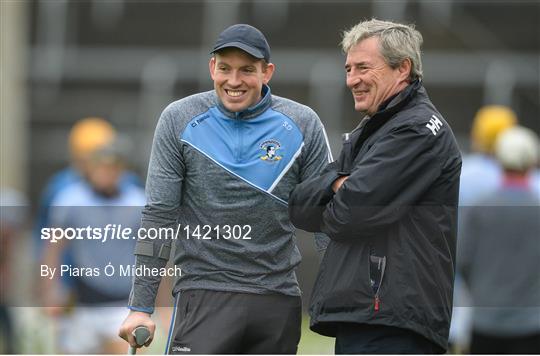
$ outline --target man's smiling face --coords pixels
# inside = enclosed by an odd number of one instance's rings
[[[356,110],[369,115],[376,113],[379,107],[384,101],[405,88],[408,84],[408,78],[410,74],[410,61],[406,60],[396,68],[391,68],[386,62],[380,52],[378,37],[372,37],[363,40],[352,47],[347,54],[345,69],[346,69],[346,83],[353,95]]]
[[[270,81],[274,70],[274,65],[270,63],[266,64],[263,60],[258,59],[239,49],[235,48],[226,48],[216,53],[211,59],[209,65],[211,77],[214,82],[214,87],[217,94],[226,109],[232,112],[240,112],[257,103],[261,98],[262,86]]]

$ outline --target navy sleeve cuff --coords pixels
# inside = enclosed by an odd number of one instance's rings
[[[143,312],[150,314],[152,314],[154,312],[154,308],[144,308],[140,307],[128,306],[127,308],[130,310],[134,311]]]

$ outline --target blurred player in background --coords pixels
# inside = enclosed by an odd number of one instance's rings
[[[131,287],[131,276],[120,277],[119,266],[132,266],[134,262],[133,251],[136,239],[80,240],[68,240],[64,238],[56,243],[46,242],[45,265],[58,268],[62,262],[62,252],[69,248],[70,261],[69,265],[74,272],[81,268],[97,268],[100,272],[99,276],[94,275],[72,276],[72,282],[67,290],[62,290],[58,274],[53,280],[45,279],[43,294],[50,313],[63,316],[60,322],[60,329],[58,334],[61,351],[69,353],[125,353],[125,344],[116,337],[117,327],[122,321],[125,315],[125,307]],[[125,169],[125,161],[119,148],[113,141],[89,154],[84,164],[85,178],[66,187],[52,201],[50,211],[50,226],[57,228],[83,228],[87,227],[104,229],[107,225],[131,229],[134,237],[140,224],[141,212],[145,202],[144,191],[134,184],[122,185],[120,181]],[[113,276],[104,275],[104,268],[110,263],[115,268]]]
[[[540,259],[540,197],[532,188],[530,174],[537,164],[539,155],[539,144],[537,135],[529,129],[518,126],[509,129],[500,134],[496,142],[494,152],[503,169],[502,179],[494,189],[469,207],[462,224],[458,258],[458,267],[470,292],[473,312],[472,319],[472,336],[470,352],[474,354],[540,354],[540,271],[537,264]]]
[[[508,107],[499,105],[488,105],[479,109],[474,117],[470,136],[471,148],[471,153],[464,156],[460,181],[459,203],[460,207],[458,222],[460,224],[468,210],[465,206],[470,206],[498,187],[502,178],[502,169],[494,154],[494,148],[496,140],[500,133],[516,125],[518,121],[514,111]],[[458,271],[457,270],[454,294],[454,305],[449,340],[452,352],[466,352],[469,346],[471,314],[468,307],[469,301],[468,292]],[[460,236],[458,231],[458,245]]]
[[[471,134],[471,145],[472,153],[464,157],[460,186],[460,206],[472,205],[478,198],[492,191],[499,186],[502,178],[502,169],[494,154],[494,147],[498,135],[507,129],[516,125],[518,121],[514,112],[509,107],[492,105],[483,107],[478,111],[474,119]]]
[[[70,165],[58,172],[50,178],[44,189],[39,202],[33,234],[34,247],[38,260],[42,260],[44,249],[46,245],[41,238],[42,229],[51,226],[51,205],[60,193],[74,184],[85,182],[89,169],[90,156],[96,151],[113,143],[117,138],[117,133],[114,127],[105,119],[98,117],[88,117],[79,120],[73,125],[69,133],[67,144],[69,151]],[[138,176],[128,170],[124,169],[120,181],[120,185],[125,188],[143,186]],[[69,249],[63,249],[61,259],[63,264],[71,264],[73,260]],[[68,276],[64,276],[61,280],[62,288],[67,289],[72,287],[72,279]],[[50,324],[54,328],[55,323]]]
[[[481,199],[485,199],[501,185],[503,180],[503,168],[495,156],[495,143],[499,135],[518,124],[517,116],[511,108],[500,105],[488,105],[479,109],[474,118],[471,133],[471,148],[472,152],[464,157],[460,185],[460,216],[458,220],[461,229],[461,224],[465,219],[470,207],[476,205]],[[467,351],[470,345],[471,320],[470,301],[467,289],[458,270],[456,276],[453,317],[450,333],[451,350],[458,353]],[[533,192],[540,197],[540,169],[531,167],[529,182]],[[462,234],[458,233],[458,240]]]
[[[117,136],[116,131],[110,123],[102,118],[96,117],[90,117],[79,120],[75,123],[69,132],[68,143],[70,158],[70,166],[63,169],[50,178],[45,187],[40,199],[36,220],[36,225],[34,231],[38,256],[41,256],[42,245],[41,242],[41,229],[49,225],[49,218],[51,202],[56,198],[57,194],[67,187],[74,183],[80,182],[87,174],[89,169],[88,164],[90,155],[95,151],[113,142]],[[121,179],[121,185],[128,185],[133,184],[138,186],[142,186],[140,179],[133,173],[129,171],[125,171]]]

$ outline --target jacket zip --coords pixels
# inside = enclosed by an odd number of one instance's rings
[[[236,113],[235,114],[234,126],[235,138],[234,140],[235,144],[235,148],[234,153],[235,159],[238,163],[240,161],[241,151],[240,153],[241,148],[240,139],[241,139],[240,128],[240,117],[239,119],[240,113],[238,112]]]
[[[350,158],[351,152],[350,154],[351,149],[350,148],[351,143],[350,138],[350,133],[344,133],[342,136],[343,146],[342,150],[343,154],[344,155],[340,158],[341,162],[338,173],[341,175],[349,175],[350,173],[350,165],[351,165],[350,161],[352,161],[351,156]]]
[[[374,311],[377,312],[379,311],[381,302],[380,295],[380,291],[384,277],[385,270],[386,266],[386,256],[382,256],[384,257],[378,257],[378,264],[377,268],[380,272],[381,270],[381,275],[379,279],[379,284],[375,293],[374,298]]]

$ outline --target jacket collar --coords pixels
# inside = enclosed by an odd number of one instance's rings
[[[261,100],[254,105],[249,107],[243,111],[239,112],[232,112],[225,108],[219,97],[217,99],[218,103],[217,107],[223,114],[230,118],[241,119],[249,119],[259,115],[265,111],[271,106],[272,102],[272,97],[270,87],[266,85],[263,85],[262,90],[262,96]]]
[[[367,116],[364,117],[358,126],[353,132],[358,132],[358,135],[353,146],[353,157],[357,157],[357,156],[365,141],[380,128],[388,122],[398,112],[414,98],[416,94],[422,90],[422,86],[420,80],[416,80],[399,93],[388,99],[380,105],[378,112],[371,117]]]

